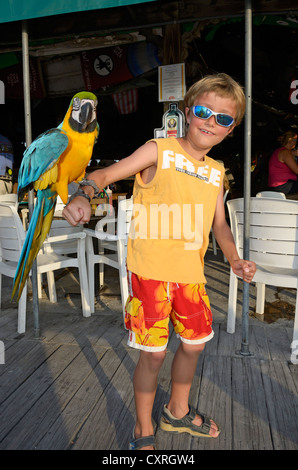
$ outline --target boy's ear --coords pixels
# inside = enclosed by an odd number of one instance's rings
[[[235,124],[231,126],[228,130],[228,134],[231,134],[235,128],[237,126]]]
[[[188,117],[190,110],[190,108],[189,107],[185,107],[185,114],[186,122]]]

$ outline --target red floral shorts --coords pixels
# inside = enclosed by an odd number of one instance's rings
[[[175,331],[182,341],[191,344],[198,344],[205,343],[213,337],[212,320],[209,299],[206,293],[204,284],[183,284],[151,280],[129,272],[128,273],[129,296],[126,303],[125,326],[129,331],[128,344],[133,347],[148,351],[160,351],[166,349],[169,335],[169,318],[172,323]]]

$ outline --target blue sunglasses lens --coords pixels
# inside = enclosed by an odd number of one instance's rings
[[[226,127],[228,127],[232,125],[234,120],[232,117],[226,114],[220,114],[216,115],[216,120],[219,125]]]
[[[214,113],[213,111],[206,107],[197,105],[198,106],[193,106],[193,111],[196,117],[203,119],[208,119],[213,115],[214,115],[217,123],[218,124],[224,127],[228,127],[232,125],[234,121],[234,119],[230,116],[226,114],[218,113]]]
[[[201,106],[194,106],[194,114],[199,118],[203,119],[207,119],[211,117],[212,113],[212,111],[208,108]]]

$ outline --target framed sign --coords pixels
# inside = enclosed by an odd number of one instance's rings
[[[163,66],[159,66],[159,102],[170,101],[181,101],[184,99],[185,91],[185,66],[184,62],[179,64],[175,64]]]

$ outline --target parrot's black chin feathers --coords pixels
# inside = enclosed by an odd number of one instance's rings
[[[72,129],[77,132],[84,133],[82,132],[87,133],[93,132],[96,128],[97,124],[97,120],[95,119],[91,122],[85,122],[81,123],[77,121],[70,116],[69,120],[69,124]]]

